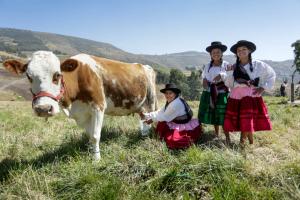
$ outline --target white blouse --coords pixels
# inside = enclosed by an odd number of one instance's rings
[[[223,61],[220,68],[220,66],[212,66],[209,70],[210,64],[209,62],[205,67],[202,73],[202,77],[204,80],[204,78],[208,80],[209,82],[213,82],[213,80],[216,76],[220,75],[221,76],[221,80],[219,81],[225,81],[227,75],[226,70],[226,69],[229,64],[227,61]]]
[[[258,87],[261,87],[265,89],[266,90],[270,90],[273,88],[275,81],[276,76],[275,72],[272,67],[271,67],[267,64],[263,62],[258,60],[254,60],[252,63],[253,69],[252,73],[250,70],[250,65],[249,63],[243,67],[247,72],[251,80],[255,80],[254,79],[259,77],[259,83]],[[226,75],[225,85],[230,88],[241,86],[241,85],[234,81],[233,72],[234,71],[227,71],[227,77]]]
[[[185,115],[186,113],[184,105],[180,99],[179,98],[179,97],[175,99],[170,103],[169,104],[165,110],[165,107],[161,108],[160,110],[148,113],[145,113],[146,120],[151,119],[154,121],[164,121],[169,122],[173,120],[175,118],[179,116]]]

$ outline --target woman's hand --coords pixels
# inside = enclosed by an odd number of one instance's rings
[[[221,80],[221,75],[220,74],[216,76],[213,80],[215,82],[217,82]]]
[[[145,118],[145,116],[143,112],[140,112],[138,113],[141,119],[144,120]]]
[[[208,82],[204,77],[203,81],[203,85],[202,83],[204,89],[208,89]]]
[[[144,123],[148,124],[148,125],[154,122],[153,121],[152,119],[147,119],[149,120],[145,120]]]
[[[225,71],[230,71],[234,70],[234,69],[233,65],[228,64],[225,69]]]
[[[254,88],[253,94],[256,95],[260,95],[264,92],[264,88],[260,87],[256,87],[258,88]]]

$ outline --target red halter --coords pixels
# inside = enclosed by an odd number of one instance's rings
[[[47,92],[43,91],[41,91],[36,94],[33,93],[31,89],[31,93],[33,94],[32,106],[33,104],[33,103],[37,98],[42,97],[47,97],[51,98],[56,101],[59,102],[60,99],[62,98],[65,91],[65,84],[62,76],[61,79],[61,84],[60,93],[56,96],[53,95]]]

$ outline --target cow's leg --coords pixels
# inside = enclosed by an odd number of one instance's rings
[[[103,123],[104,111],[101,111],[97,106],[96,108],[92,108],[92,113],[90,125],[90,132],[89,130],[90,137],[89,141],[91,145],[92,149],[93,158],[96,160],[100,160],[100,149],[99,145],[100,141],[102,124]]]

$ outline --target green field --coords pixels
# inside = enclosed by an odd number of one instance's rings
[[[74,121],[61,115],[52,118],[47,122],[43,119],[33,116],[31,108],[31,102],[21,101],[0,101],[0,199],[135,199],[139,200],[154,199],[218,199],[222,200],[243,199],[300,199],[300,107],[288,105],[286,99],[271,97],[267,97],[266,100],[273,125],[273,132],[257,132],[254,137],[254,145],[246,147],[245,152],[239,149],[239,134],[232,134],[232,143],[228,148],[223,144],[223,140],[211,140],[212,126],[204,127],[205,133],[199,143],[184,151],[170,151],[153,134],[149,137],[143,138],[139,136],[137,116],[115,117],[106,116],[102,132],[101,147],[102,159],[98,164],[91,161],[87,145],[87,139],[83,136],[84,131],[76,126]],[[191,102],[193,109],[197,112],[198,102]]]

